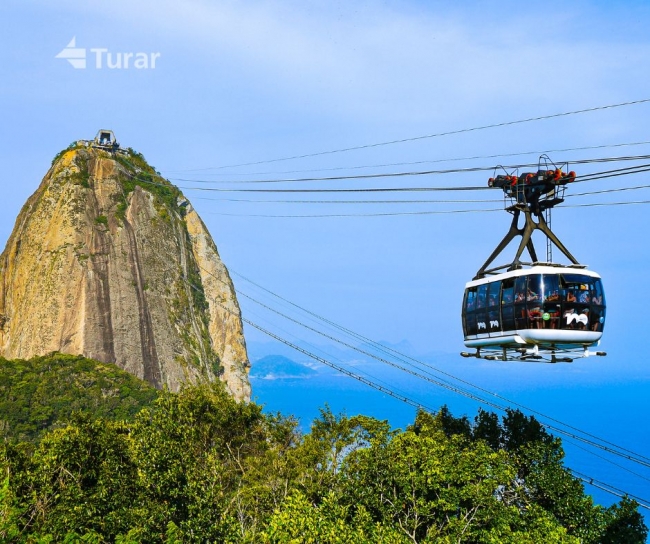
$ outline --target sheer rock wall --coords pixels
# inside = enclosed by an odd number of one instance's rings
[[[239,306],[229,275],[204,224],[180,191],[158,176],[138,153],[116,154],[86,146],[78,146],[59,155],[39,187],[23,207],[0,261],[0,355],[9,358],[26,358],[55,351],[86,356],[117,365],[159,388],[166,386],[175,392],[184,383],[221,378],[236,399],[250,400],[249,367]]]

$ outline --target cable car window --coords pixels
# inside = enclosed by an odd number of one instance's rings
[[[559,275],[555,274],[544,274],[542,280],[543,289],[542,291],[543,301],[548,302],[555,302],[560,300]]]
[[[518,276],[515,280],[514,288],[515,296],[515,306],[514,310],[515,328],[518,329],[523,329],[527,328],[526,297],[526,276]]]
[[[483,284],[478,287],[477,292],[477,296],[476,309],[485,309],[487,302],[487,292],[488,284]]]
[[[605,306],[605,297],[601,279],[594,279],[594,287],[592,299],[591,312],[592,312],[590,324],[591,330],[595,332],[603,332],[605,320],[605,315],[606,311]]]
[[[592,331],[597,332],[603,332],[605,320],[605,307],[592,305],[591,314],[592,312],[590,327]]]
[[[602,284],[601,280],[597,279],[594,282],[594,291],[592,299],[592,304],[601,306],[605,306],[604,290],[603,292]]]
[[[476,318],[475,311],[477,295],[477,291],[476,287],[466,289],[465,297],[465,301],[463,309],[463,320],[464,332],[466,336],[476,334]]]
[[[501,282],[499,281],[488,284],[488,328],[489,332],[497,332],[501,330],[500,300],[501,292]]]
[[[578,303],[580,295],[584,300],[584,293],[581,295],[582,287],[585,286],[585,282],[589,282],[590,278],[588,276],[577,274],[564,274],[560,276],[560,283],[562,298],[566,303],[574,304]]]
[[[526,293],[528,322],[526,328],[534,328],[532,329],[542,328],[542,318],[543,314],[541,305],[543,285],[542,282],[542,275],[538,274],[528,276],[527,290]]]
[[[514,311],[514,285],[515,283],[514,278],[508,278],[502,281],[501,310],[502,330],[507,331],[515,330]]]
[[[559,329],[561,325],[560,320],[561,316],[560,291],[559,282],[560,284],[560,278],[558,274],[544,274],[542,277],[542,297],[543,305],[541,309],[541,315],[540,328],[549,329]]]
[[[594,286],[594,279],[589,276],[581,274],[562,274],[560,277],[560,286],[564,301],[561,323],[561,328],[572,330],[587,330],[592,328],[590,306],[591,300],[591,296]]]
[[[526,276],[518,276],[515,281],[515,302],[521,302],[525,301],[526,295]]]
[[[465,331],[466,336],[476,335],[477,333],[476,316],[474,312],[472,312],[465,315],[464,319]]]
[[[535,329],[538,328],[542,328],[543,318],[543,314],[542,307],[537,302],[533,302],[528,304],[527,310],[528,320],[528,324],[527,328],[531,328]]]
[[[526,300],[529,302],[536,302],[541,300],[541,295],[543,287],[542,284],[542,276],[538,274],[528,276],[528,282],[526,294]]]
[[[580,284],[577,294],[578,303],[583,304],[590,304],[591,300],[591,293],[590,284]]]
[[[487,314],[486,310],[487,308],[487,298],[488,284],[483,284],[478,286],[477,292],[476,309],[476,320],[477,334],[488,333]]]
[[[509,278],[502,281],[502,295],[501,304],[504,305],[512,304],[514,301],[514,278]]]
[[[477,293],[476,288],[471,288],[466,291],[465,307],[465,311],[468,312],[474,311],[476,304],[476,297]]]
[[[501,283],[502,282],[499,281],[488,284],[488,307],[498,307],[500,298]]]

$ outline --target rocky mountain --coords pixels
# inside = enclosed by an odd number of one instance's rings
[[[112,363],[157,387],[177,391],[183,383],[222,379],[236,399],[250,400],[249,367],[239,307],[229,275],[204,224],[182,192],[158,175],[137,151],[80,140],[58,155],[35,193],[26,201],[0,259],[0,356],[10,359],[27,358],[56,351]]]

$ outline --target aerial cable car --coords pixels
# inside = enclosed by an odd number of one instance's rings
[[[503,190],[507,211],[513,215],[512,223],[506,235],[466,287],[463,301],[462,316],[465,347],[476,349],[474,353],[461,352],[462,356],[508,361],[571,362],[576,358],[594,355],[605,356],[605,352],[589,350],[599,344],[604,329],[606,305],[601,277],[579,262],[550,229],[550,212],[553,207],[563,202],[566,185],[575,181],[576,173],[559,168],[544,155],[540,159],[537,172],[498,175],[487,180],[489,186]],[[493,262],[517,236],[521,238],[513,260],[505,265],[493,266]],[[547,237],[547,258],[544,263],[539,260],[532,238],[534,231],[540,231]],[[552,248],[554,244],[571,264],[559,264],[552,262]],[[530,262],[521,261],[525,249],[529,253]]]

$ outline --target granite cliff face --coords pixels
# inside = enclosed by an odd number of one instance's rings
[[[160,388],[166,385],[174,392],[184,383],[221,378],[237,400],[250,400],[249,367],[239,309],[231,279],[203,222],[179,190],[157,175],[140,155],[130,150],[108,151],[79,143],[58,155],[40,186],[23,207],[0,261],[0,355],[9,358],[27,358],[55,351],[82,355],[116,365]]]

